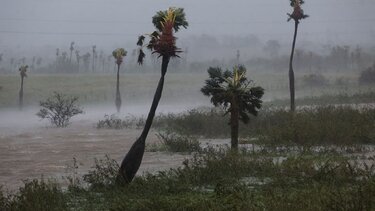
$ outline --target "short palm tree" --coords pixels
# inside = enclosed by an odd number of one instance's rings
[[[112,52],[112,56],[115,58],[115,62],[116,62],[118,68],[117,69],[117,75],[116,92],[116,98],[115,103],[117,110],[117,112],[120,112],[121,104],[121,97],[119,87],[119,75],[120,67],[123,61],[123,56],[124,58],[127,54],[127,50],[126,52],[123,48],[118,48]]]
[[[293,8],[293,13],[291,14],[286,14],[289,16],[288,21],[292,20],[293,19],[295,23],[295,27],[293,40],[292,47],[289,64],[289,86],[290,90],[291,106],[291,111],[294,112],[295,110],[295,83],[293,65],[293,61],[295,46],[298,28],[299,21],[306,18],[310,16],[304,14],[304,12],[301,8],[301,6],[304,2],[304,0],[290,0],[290,4]]]
[[[23,105],[23,90],[24,78],[27,77],[26,71],[27,72],[28,65],[23,65],[19,68],[21,79],[21,85],[19,93],[19,107],[22,111]]]
[[[252,82],[247,79],[246,74],[246,68],[242,66],[235,66],[232,71],[227,70],[223,72],[220,68],[214,68],[210,67],[208,70],[209,78],[205,81],[205,85],[201,90],[202,93],[207,96],[211,96],[211,102],[216,106],[223,106],[227,113],[230,113],[231,139],[231,149],[238,149],[238,142],[239,120],[245,123],[245,124],[249,122],[249,114],[256,115],[261,107],[262,101],[261,99],[264,93],[264,88],[257,86],[251,86]]]
[[[146,120],[144,128],[139,138],[135,142],[123,160],[120,167],[120,174],[125,181],[127,183],[131,182],[139,168],[142,161],[145,148],[145,142],[153,121],[157,107],[161,97],[164,84],[164,80],[167,70],[169,62],[172,57],[178,57],[177,53],[181,52],[176,46],[176,38],[173,34],[178,31],[182,27],[187,28],[188,24],[185,18],[185,14],[183,8],[170,8],[166,11],[159,11],[152,19],[152,21],[157,30],[150,35],[150,40],[146,47],[152,51],[152,53],[162,58],[161,75],[152,103],[149,113]],[[142,64],[145,57],[145,54],[142,49],[145,38],[142,34],[139,38],[137,43],[140,47],[138,59],[138,63]]]

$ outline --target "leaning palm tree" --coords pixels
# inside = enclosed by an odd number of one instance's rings
[[[117,110],[118,114],[120,112],[121,104],[121,97],[119,89],[119,75],[120,67],[123,61],[123,57],[127,55],[127,52],[122,48],[118,48],[112,52],[112,54],[116,61],[115,61],[117,65],[117,75],[116,92],[116,98],[115,103]]]
[[[293,13],[291,14],[286,14],[289,16],[288,20],[289,22],[292,18],[293,19],[295,23],[295,27],[293,41],[292,47],[289,64],[289,83],[290,93],[291,103],[290,107],[292,112],[296,111],[295,110],[295,88],[293,64],[293,60],[295,47],[296,40],[298,28],[298,23],[299,25],[300,20],[304,19],[308,17],[308,15],[305,15],[303,10],[301,8],[301,4],[303,4],[305,0],[290,0],[290,4],[293,8]]]
[[[149,112],[142,132],[139,138],[134,143],[123,160],[121,164],[119,173],[127,184],[131,182],[139,168],[142,161],[145,148],[145,142],[153,121],[157,107],[161,97],[164,84],[164,80],[170,59],[174,57],[178,57],[177,53],[181,52],[176,46],[176,38],[173,34],[178,31],[182,27],[187,28],[188,24],[185,18],[185,14],[183,8],[170,8],[166,11],[159,11],[152,19],[152,21],[157,30],[150,35],[150,41],[147,45],[147,48],[151,50],[155,54],[162,58],[161,71],[161,75],[152,103],[151,107]],[[142,34],[139,38],[137,43],[140,47],[138,59],[138,63],[142,65],[145,54],[142,49],[145,38]]]
[[[24,78],[27,77],[26,70],[27,72],[28,65],[23,65],[19,68],[21,79],[21,85],[19,93],[19,107],[21,111],[23,107],[23,86]]]
[[[231,148],[236,150],[238,146],[239,119],[245,124],[249,122],[249,114],[257,115],[262,103],[261,99],[264,93],[264,88],[257,86],[251,86],[253,83],[246,78],[246,69],[242,66],[235,66],[232,71],[227,70],[223,72],[220,68],[214,68],[210,67],[208,70],[209,78],[205,81],[205,85],[201,90],[202,93],[207,96],[211,96],[211,102],[216,106],[223,106],[226,111],[230,114],[231,140]]]

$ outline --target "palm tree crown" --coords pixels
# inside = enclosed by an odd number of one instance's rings
[[[27,72],[28,65],[23,65],[19,68],[20,74],[22,78],[27,77],[26,70]]]
[[[288,21],[290,21],[292,19],[297,22],[310,16],[304,14],[304,12],[301,7],[302,4],[304,4],[304,0],[290,0],[290,4],[292,8],[293,6],[293,13],[291,14],[287,13],[288,17],[289,15]]]
[[[116,59],[116,64],[119,65],[123,62],[123,56],[124,58],[127,54],[127,50],[126,52],[125,49],[121,48],[119,48],[117,49],[112,52],[112,56]]]
[[[264,93],[264,88],[257,86],[258,87],[251,86],[252,81],[247,79],[246,74],[246,68],[242,66],[237,66],[239,67],[234,67],[232,71],[227,70],[223,72],[220,68],[214,68],[210,67],[208,70],[209,78],[205,82],[205,86],[201,90],[202,93],[207,96],[211,96],[211,102],[216,106],[222,106],[230,112],[234,108],[231,106],[235,103],[238,104],[240,119],[242,122],[246,123],[250,120],[248,114],[257,115],[258,111],[261,107],[262,100],[261,99]]]
[[[146,47],[152,51],[152,53],[157,53],[160,57],[164,56],[171,57],[178,57],[177,53],[181,52],[179,48],[177,48],[176,43],[176,37],[174,37],[173,33],[178,31],[181,27],[188,28],[188,23],[186,20],[184,10],[183,8],[170,8],[165,11],[160,11],[151,19],[154,25],[157,30],[150,34],[149,33],[150,40]],[[142,64],[145,57],[145,54],[142,49],[145,38],[142,34],[138,39],[137,45],[141,47],[139,51],[138,62],[140,64]]]

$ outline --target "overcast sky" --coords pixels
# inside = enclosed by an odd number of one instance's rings
[[[94,44],[108,46],[129,45],[135,43],[138,34],[154,31],[151,20],[156,11],[164,10],[171,6],[185,8],[190,27],[186,30],[181,30],[177,36],[184,38],[194,35],[208,34],[217,36],[230,35],[238,35],[243,36],[254,34],[265,39],[277,39],[282,42],[290,40],[293,32],[293,24],[286,22],[287,17],[286,13],[292,10],[289,5],[289,0],[270,0],[266,1],[256,0],[119,0],[0,0],[0,47],[24,46],[67,45],[74,40],[78,45],[87,46]],[[305,0],[304,11],[311,16],[300,24],[299,39],[324,43],[330,42],[337,43],[375,43],[375,0]]]

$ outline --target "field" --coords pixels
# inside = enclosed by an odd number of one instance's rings
[[[158,78],[158,74],[123,74],[121,81],[121,92],[123,99],[122,113],[116,117],[124,122],[122,130],[109,127],[98,128],[98,121],[115,112],[114,99],[114,87],[115,77],[111,75],[30,75],[25,81],[25,109],[18,112],[17,103],[19,78],[13,75],[0,75],[0,187],[0,206],[7,210],[176,210],[332,210],[373,210],[375,206],[375,131],[374,86],[359,86],[354,75],[331,75],[330,81],[344,76],[350,80],[344,85],[338,85],[333,82],[324,87],[312,87],[299,83],[297,90],[298,113],[293,118],[284,110],[288,105],[287,75],[277,74],[253,74],[248,76],[266,89],[264,109],[246,125],[240,125],[240,151],[234,154],[228,149],[230,133],[228,123],[228,116],[224,117],[222,109],[212,109],[209,99],[199,93],[207,74],[182,74],[172,73],[167,76],[162,99],[152,130],[147,140],[146,152],[141,167],[134,182],[127,186],[120,185],[116,179],[119,162],[139,135],[153,95]],[[41,120],[34,114],[38,111],[38,103],[55,91],[78,96],[85,113],[73,118],[70,126],[66,128],[56,128]],[[297,81],[304,76],[297,74]]]

